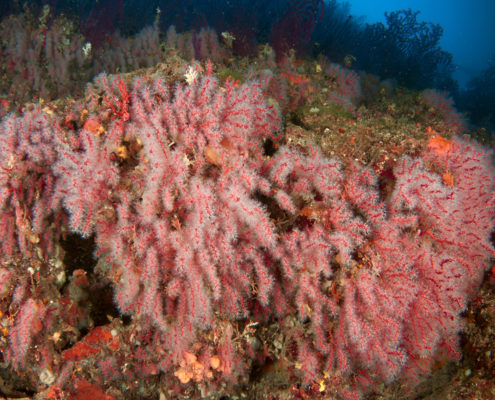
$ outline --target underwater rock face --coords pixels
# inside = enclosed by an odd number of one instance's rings
[[[66,18],[50,22],[49,9],[40,21],[29,16],[11,17],[0,28],[10,27],[9,44],[32,46],[36,51],[1,51],[14,64],[37,53],[25,74],[6,68],[0,86],[12,83],[0,108],[0,226],[4,234],[0,246],[0,391],[6,395],[56,399],[179,398],[354,399],[371,397],[398,398],[435,392],[426,377],[431,373],[453,382],[474,380],[488,393],[491,386],[482,384],[490,369],[490,313],[494,243],[495,175],[489,150],[460,133],[472,133],[444,91],[414,92],[349,67],[357,58],[347,54],[346,68],[323,57],[301,59],[298,36],[305,29],[314,30],[327,9],[321,1],[280,1],[280,32],[299,20],[301,24],[284,51],[261,47],[248,58],[237,57],[235,42],[244,36],[226,30],[219,37],[211,27],[179,33],[171,26],[163,43],[158,22],[127,39],[118,33],[91,47]],[[102,69],[130,73],[115,75],[100,74],[85,88],[87,81]],[[285,19],[284,3],[290,4],[297,17]],[[480,370],[471,362],[483,360]]]

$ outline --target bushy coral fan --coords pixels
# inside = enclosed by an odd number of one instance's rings
[[[324,378],[347,398],[357,397],[373,383],[413,377],[427,371],[439,355],[456,358],[460,316],[495,252],[489,238],[494,225],[494,175],[487,152],[463,139],[432,143],[422,158],[403,157],[396,162],[389,185],[381,186],[371,170],[352,166],[344,169],[338,160],[326,158],[318,147],[303,150],[285,145],[278,147],[280,118],[275,108],[265,104],[261,85],[256,80],[239,85],[228,80],[223,86],[209,73],[185,86],[172,87],[166,80],[139,78],[127,86],[123,80],[100,77],[93,92],[86,122],[80,129],[64,129],[38,107],[21,117],[10,115],[0,126],[2,200],[0,218],[4,232],[0,288],[3,299],[11,295],[12,324],[5,358],[21,372],[25,362],[52,394],[66,387],[76,390],[107,382],[129,381],[162,373],[169,377],[169,388],[179,393],[181,385],[192,381],[211,388],[244,381],[248,361],[264,353],[247,335],[235,336],[233,326],[244,320],[245,330],[258,323],[293,320],[288,333],[284,358],[307,383]],[[43,282],[43,274],[22,270],[21,258],[31,257],[35,248],[42,248],[39,271],[54,275],[54,242],[59,240],[61,224],[74,233],[95,237],[100,261],[97,268],[105,281],[111,283],[119,312],[131,316],[131,329],[114,324],[91,329],[82,341],[69,336],[66,348],[57,348],[55,334],[66,325],[85,324],[77,304],[78,288],[89,285],[83,270],[74,271],[67,296],[57,298],[57,303],[44,304],[43,297],[56,282]],[[80,361],[97,369],[86,376],[73,366]],[[112,121],[103,128],[100,108]],[[35,357],[42,360],[39,365],[27,363]],[[78,376],[73,385],[67,377]],[[268,142],[275,148],[269,155]]]
[[[45,249],[53,249],[52,237],[55,230],[50,229],[47,218],[51,209],[56,209],[57,197],[54,187],[56,179],[52,171],[47,170],[46,166],[55,163],[58,158],[56,146],[58,128],[56,122],[37,107],[21,116],[12,115],[2,123],[0,141],[0,211],[0,226],[4,234],[1,246],[3,257],[9,258],[15,254],[17,248],[26,256],[30,255],[28,242],[36,243],[40,242]],[[60,219],[60,214],[56,219]]]
[[[385,23],[379,22],[366,25],[362,32],[361,40],[357,42],[359,48],[354,53],[357,57],[359,68],[386,78],[396,79],[402,85],[412,88],[421,89],[446,87],[453,88],[452,74],[454,70],[453,55],[441,48],[440,43],[443,33],[442,25],[422,21],[418,18],[420,12],[409,9],[385,12]]]

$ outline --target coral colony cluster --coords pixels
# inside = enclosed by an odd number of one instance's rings
[[[410,383],[429,372],[436,361],[459,358],[458,334],[462,326],[460,315],[479,286],[495,252],[490,237],[495,225],[495,179],[489,153],[479,145],[459,137],[432,136],[421,154],[401,156],[379,179],[374,170],[328,157],[317,145],[296,146],[285,139],[281,110],[290,108],[299,87],[308,83],[292,70],[276,76],[268,74],[240,83],[216,78],[209,63],[203,70],[197,63],[186,72],[187,83],[161,77],[100,75],[88,89],[88,96],[61,116],[49,107],[33,105],[5,116],[0,126],[0,227],[2,231],[0,278],[3,364],[9,367],[12,382],[19,380],[48,399],[87,399],[146,398],[159,392],[164,399],[227,393],[248,382],[250,371],[269,362],[285,370],[289,379],[303,387],[316,387],[315,395],[356,400],[379,384],[397,380]],[[357,73],[335,65],[326,68],[340,86],[328,99],[352,111],[360,89]],[[79,251],[71,240],[92,253],[96,262],[73,255]],[[276,346],[264,340],[271,335]]]
[[[427,370],[439,353],[456,358],[460,314],[483,274],[493,250],[489,237],[493,224],[494,183],[488,155],[477,146],[460,139],[433,141],[421,159],[401,158],[393,171],[393,190],[383,196],[372,171],[354,166],[345,171],[336,159],[327,159],[317,147],[301,151],[282,145],[269,157],[262,144],[280,139],[279,114],[264,102],[262,84],[254,81],[237,86],[227,81],[223,86],[210,74],[187,85],[171,88],[162,80],[136,79],[129,89],[121,78],[99,77],[101,96],[113,119],[102,134],[92,103],[85,124],[80,130],[61,129],[59,122],[37,106],[21,115],[9,115],[0,126],[2,244],[1,295],[10,298],[8,341],[4,356],[16,371],[34,371],[56,390],[71,384],[69,378],[81,365],[98,367],[94,381],[133,380],[141,376],[172,372],[181,383],[192,381],[215,384],[232,381],[245,374],[246,357],[255,357],[260,350],[245,338],[242,348],[231,327],[239,321],[293,321],[286,355],[306,382],[353,373],[354,387],[342,388],[346,398],[377,382],[412,376]],[[102,273],[114,282],[115,301],[120,312],[133,318],[133,333],[106,326],[97,327],[62,351],[58,346],[55,333],[83,323],[74,292],[47,303],[43,299],[57,286],[54,258],[58,242],[67,230],[96,240]],[[83,270],[74,271],[71,290],[90,285]]]

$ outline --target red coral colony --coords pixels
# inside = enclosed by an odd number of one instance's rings
[[[88,88],[88,96],[69,107],[30,105],[5,116],[0,126],[0,226],[2,230],[0,278],[2,363],[8,366],[10,381],[3,378],[2,390],[14,393],[17,380],[44,399],[207,398],[215,393],[242,393],[256,370],[276,369],[288,379],[287,398],[357,399],[387,383],[400,382],[410,388],[439,364],[460,357],[459,333],[464,323],[461,314],[477,291],[495,253],[490,237],[495,225],[495,180],[489,152],[474,142],[450,132],[439,122],[425,134],[418,121],[424,140],[407,151],[400,143],[368,164],[328,151],[327,141],[364,120],[367,111],[345,114],[347,122],[315,144],[300,139],[274,99],[284,97],[276,91],[275,78],[296,75],[296,60],[288,58],[272,75],[251,73],[244,83],[215,76],[212,64],[187,64],[186,77],[155,68],[154,75],[100,75]],[[318,64],[311,83],[296,95],[309,103],[325,73],[330,86],[336,76]],[[358,74],[338,66],[340,73],[359,81]],[[346,102],[356,102],[358,94],[346,97]],[[432,105],[418,104],[424,111]],[[349,143],[362,140],[354,135]]]

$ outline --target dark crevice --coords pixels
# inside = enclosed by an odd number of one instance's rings
[[[104,325],[108,323],[108,316],[114,317],[119,317],[120,313],[114,302],[114,290],[110,284],[105,282],[101,283],[99,277],[95,276],[94,271],[97,261],[94,255],[96,247],[94,237],[84,238],[76,234],[69,234],[65,239],[61,241],[61,245],[65,252],[64,263],[66,267],[67,276],[72,277],[75,270],[82,270],[86,272],[90,286],[86,289],[88,294],[86,299],[81,301],[89,307],[91,320],[93,321],[94,326]],[[64,290],[68,287],[70,280],[68,280],[62,290]]]
[[[68,234],[65,239],[61,239],[60,243],[65,252],[64,260],[63,261],[66,268],[67,276],[71,276],[76,269],[81,269],[91,274],[97,261],[93,256],[96,247],[94,237],[93,235],[88,238],[84,238],[77,234]]]

